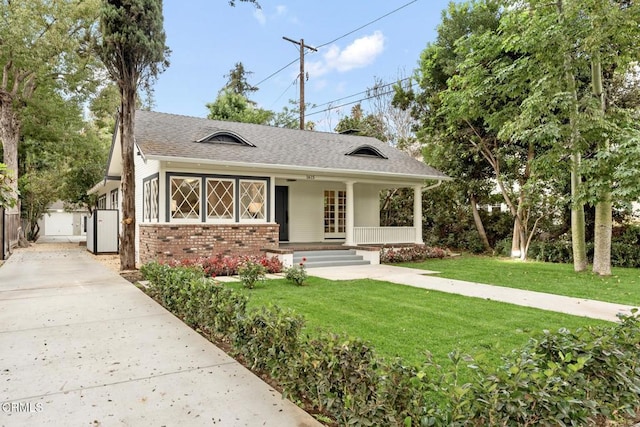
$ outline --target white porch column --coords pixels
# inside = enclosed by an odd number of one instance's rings
[[[414,205],[413,214],[414,218],[415,238],[415,244],[424,244],[422,233],[422,186],[418,185],[414,187]]]
[[[352,181],[345,182],[346,188],[346,219],[345,223],[346,233],[344,246],[351,246],[355,245],[354,238],[354,223],[355,225],[354,216],[354,182]]]

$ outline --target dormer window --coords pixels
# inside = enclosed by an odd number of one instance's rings
[[[202,143],[213,143],[231,145],[238,145],[242,146],[255,147],[255,146],[240,136],[232,132],[226,131],[219,131],[211,134],[197,141],[197,142]]]
[[[372,146],[368,145],[364,145],[358,147],[345,155],[353,156],[366,157],[374,158],[387,159],[387,157],[380,151],[376,148]]]

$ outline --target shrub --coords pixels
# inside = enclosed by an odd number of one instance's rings
[[[268,373],[274,378],[280,378],[288,367],[289,361],[298,357],[301,344],[301,331],[305,321],[302,316],[296,314],[291,310],[286,310],[274,306],[252,311],[238,322],[237,329],[233,335],[234,353],[243,357],[251,369],[260,373]]]
[[[443,249],[435,247],[431,247],[420,245],[398,248],[392,247],[382,247],[380,255],[380,263],[393,263],[406,262],[423,261],[432,258],[443,258],[447,255],[447,251]]]
[[[238,268],[238,274],[243,285],[245,287],[249,289],[254,289],[255,285],[264,281],[265,279],[266,269],[261,263],[249,260],[247,260],[241,264]]]
[[[172,261],[166,264],[170,266],[192,266],[202,268],[205,274],[210,277],[229,276],[238,275],[238,269],[243,262],[250,261],[260,263],[266,268],[267,273],[273,274],[282,272],[283,268],[282,262],[276,257],[267,257],[266,255],[256,256],[244,256],[217,254],[210,257],[191,258],[183,259],[179,261]]]
[[[303,285],[308,276],[304,263],[307,260],[304,257],[300,263],[289,268],[285,270],[286,273],[285,278],[290,281],[299,286]]]

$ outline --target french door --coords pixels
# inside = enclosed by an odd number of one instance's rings
[[[345,228],[346,224],[346,191],[342,190],[324,190],[324,235],[326,239],[339,238],[345,238],[346,232]]]

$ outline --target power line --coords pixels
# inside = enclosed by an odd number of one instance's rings
[[[278,70],[271,74],[267,77],[256,84],[255,86],[259,86],[259,85],[267,80],[268,80],[288,67],[298,61],[299,61],[299,58],[297,58],[292,61]]]
[[[326,112],[337,109],[342,107],[351,105],[359,103],[363,101],[368,100],[374,98],[378,96],[382,96],[394,93],[396,91],[393,90],[368,96],[363,98],[358,99],[358,100],[342,104],[334,106],[331,106],[325,109],[311,112],[305,115],[309,116]],[[418,84],[417,83],[413,83],[411,86],[412,87]],[[322,104],[325,105],[327,104]]]
[[[321,48],[328,45],[333,43],[358,31],[392,14],[397,12],[402,9],[418,1],[419,0],[413,0],[384,15],[361,26],[345,34],[326,43],[319,45],[318,48]]]
[[[397,12],[410,5],[418,1],[419,0],[413,0],[397,8],[392,11],[373,20],[347,33],[317,47],[318,49],[328,45],[335,42],[356,32],[374,23],[379,21],[392,14]],[[259,82],[255,85],[256,87],[270,79],[290,66],[300,59],[298,57],[287,64],[271,74]]]
[[[406,78],[382,85],[378,86],[374,86],[373,88],[369,88],[363,91],[350,95],[330,101],[326,102],[322,104],[315,105],[314,109],[320,107],[338,102],[360,95],[365,94],[371,91],[376,89],[380,89],[400,83],[411,79],[413,77],[406,77]]]

